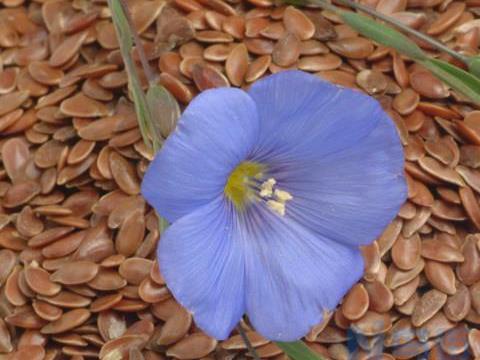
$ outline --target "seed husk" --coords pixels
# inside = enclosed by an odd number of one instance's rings
[[[216,340],[207,336],[203,334],[194,334],[185,338],[173,346],[168,348],[167,355],[180,359],[187,359],[192,357],[199,358],[207,355],[214,350],[217,344]]]
[[[76,309],[65,313],[57,320],[52,322],[45,326],[39,331],[44,334],[55,334],[62,333],[75,328],[81,325],[87,321],[91,314],[88,310],[84,309]]]
[[[241,86],[243,82],[248,69],[248,50],[244,44],[238,45],[231,51],[226,60],[225,67],[226,73],[231,83],[236,86]]]
[[[103,297],[98,297],[96,300],[92,302],[89,309],[92,313],[96,313],[100,312],[105,311],[112,308],[122,300],[123,296],[120,292],[115,294],[102,296]]]
[[[403,227],[402,231],[402,235],[407,238],[409,238],[415,234],[428,220],[431,214],[431,210],[427,207],[423,207],[416,213],[415,217],[410,220],[406,221]]]
[[[79,231],[74,233],[57,240],[50,244],[42,248],[42,255],[47,258],[59,258],[70,254],[74,252],[79,247],[85,236],[85,232]]]
[[[455,327],[455,323],[449,320],[443,313],[444,312],[439,311],[430,319],[420,327],[416,328],[416,335],[418,339],[422,342],[426,342],[431,339],[443,334],[449,330]]]
[[[213,67],[206,65],[198,64],[194,64],[192,71],[192,77],[197,87],[200,91],[206,90],[211,88],[226,87],[230,86],[228,79],[221,73]]]
[[[16,263],[16,257],[14,252],[10,250],[6,249],[2,249],[1,251],[0,249],[0,264],[1,262],[2,266],[0,269],[0,286],[4,286],[3,285],[7,279],[14,268]]]
[[[313,72],[322,71],[326,71],[338,69],[342,63],[342,59],[334,54],[324,54],[326,55],[305,56],[300,59],[298,63],[298,68],[301,70]]]
[[[468,327],[464,324],[459,324],[454,328],[447,332],[442,338],[440,342],[441,349],[446,353],[450,355],[458,355],[464,352],[468,347]]]
[[[399,269],[394,265],[390,265],[386,276],[385,283],[391,290],[393,290],[401,286],[406,284],[412,280],[418,275],[420,274],[424,267],[424,261],[421,259],[413,269],[407,271],[403,271]]]
[[[377,242],[373,242],[371,245],[363,246],[361,248],[362,255],[364,260],[364,279],[369,280],[376,278],[381,269],[381,258]]]
[[[396,218],[389,224],[377,241],[380,253],[382,257],[393,245],[395,241],[400,233],[402,229],[403,224],[402,219]]]
[[[456,270],[458,278],[466,285],[472,285],[476,282],[480,280],[480,256],[479,251],[476,245],[477,241],[477,237],[474,235],[468,235],[463,246],[463,250],[464,262],[458,265]]]
[[[57,294],[61,291],[61,286],[50,281],[48,272],[41,268],[35,263],[33,263],[25,268],[25,279],[28,285],[35,293],[46,296],[53,296]]]
[[[436,160],[432,158],[428,157],[424,157],[418,161],[421,167],[421,168],[430,174],[444,181],[460,186],[464,186],[464,182],[458,173],[446,167],[444,167]]]
[[[120,265],[119,270],[120,275],[126,279],[129,283],[135,285],[139,285],[144,279],[148,277],[151,268],[153,264],[151,260],[135,257],[131,257],[126,260]]]
[[[56,227],[45,231],[38,235],[33,237],[29,240],[28,245],[32,247],[42,247],[49,244],[71,232],[74,229],[70,227]]]
[[[77,285],[84,284],[94,279],[97,274],[99,270],[99,266],[93,262],[84,260],[80,260],[64,264],[62,267],[55,272],[50,275],[50,280],[66,285]]]
[[[9,330],[6,325],[3,319],[0,319],[0,351],[6,353],[10,352],[13,350],[13,346],[11,340],[11,336]]]
[[[382,281],[375,280],[375,281],[366,283],[365,287],[368,293],[369,299],[369,309],[381,313],[388,312],[392,308],[394,304],[394,297],[392,293],[388,288]]]
[[[469,312],[471,308],[471,299],[469,291],[467,287],[459,282],[456,293],[448,298],[446,303],[443,309],[445,314],[450,320],[455,321],[460,321],[466,317]]]
[[[404,238],[403,236],[399,236],[395,242],[393,246],[391,251],[392,259],[394,263],[399,269],[404,270],[409,270],[413,269],[416,265],[420,258],[421,252],[421,241],[420,236],[416,235],[409,238]]]
[[[480,331],[477,329],[472,329],[469,331],[468,338],[468,342],[472,351],[474,356],[478,358],[480,347],[479,348],[480,343]]]
[[[33,310],[30,306],[25,306],[20,309],[16,312],[10,315],[6,316],[4,320],[8,324],[24,329],[39,329],[46,325],[46,321],[40,318]]]
[[[134,335],[126,335],[119,338],[111,340],[103,345],[99,354],[100,359],[107,359],[123,358],[128,356],[130,348],[143,348],[145,345],[145,340],[142,336]]]
[[[439,80],[433,76],[430,72],[423,70],[420,70],[410,73],[410,83],[413,89],[423,96],[434,99],[442,99],[448,97],[450,94],[448,87]]]
[[[342,305],[342,310],[343,314],[347,319],[352,320],[357,320],[361,318],[367,311],[369,307],[369,296],[367,291],[362,284],[357,284],[352,288],[346,296]]]
[[[40,360],[45,358],[46,354],[45,350],[42,346],[38,345],[27,345],[27,346],[20,348],[15,352],[11,354],[12,358],[17,359],[22,359],[26,358],[34,360]]]
[[[436,314],[443,306],[447,300],[447,295],[435,289],[434,289],[427,292],[420,298],[419,302],[416,306],[414,311],[412,315],[412,324],[417,327],[422,325]]]
[[[105,291],[111,291],[118,290],[122,288],[127,285],[127,281],[119,275],[117,271],[111,270],[100,269],[94,279],[88,282],[88,286],[96,290]]]
[[[24,110],[22,109],[17,109],[15,110],[10,112],[0,117],[0,131],[2,131],[8,128],[10,128],[20,119],[24,112]]]
[[[405,344],[414,339],[416,335],[415,330],[411,323],[409,319],[403,318],[394,323],[392,327],[385,335],[384,344],[388,347],[401,345]]]
[[[427,278],[430,283],[437,289],[449,295],[453,295],[456,291],[455,280],[455,274],[452,268],[449,264],[433,261],[426,261],[424,270]]]
[[[267,55],[264,55],[259,57],[255,60],[250,63],[247,72],[245,76],[245,81],[248,82],[252,82],[256,80],[262,76],[267,70],[271,64],[271,56]]]
[[[54,321],[58,320],[61,316],[63,312],[60,308],[50,304],[49,303],[37,300],[32,303],[32,307],[37,315],[41,318],[48,321]]]
[[[28,99],[29,95],[29,91],[16,91],[8,94],[0,95],[0,117],[11,112],[18,108],[23,103]]]
[[[315,31],[315,27],[311,20],[307,17],[304,13],[292,6],[288,6],[285,10],[283,17],[283,23],[287,31],[297,36],[301,40],[305,40],[310,39],[314,35]]]
[[[442,33],[452,25],[460,18],[463,13],[465,9],[465,3],[461,2],[453,2],[448,6],[446,11],[439,16],[434,22],[430,24],[429,28],[427,30],[428,35],[436,35]]]
[[[178,308],[178,310],[168,319],[156,338],[155,342],[160,345],[169,345],[175,343],[181,339],[187,334],[192,322],[192,316],[184,308]],[[268,341],[254,332],[252,332],[247,334],[254,347],[255,346],[260,346],[268,343]],[[231,341],[229,346],[225,346],[225,342],[221,345],[227,349],[239,349],[238,344],[240,343],[244,346],[243,340],[238,339],[235,341]]]
[[[293,65],[298,59],[300,55],[300,41],[295,34],[290,33],[286,33],[284,37],[278,41],[274,48],[272,54],[272,59],[275,64],[283,67],[287,67]]]
[[[61,66],[65,64],[74,57],[81,46],[87,37],[88,33],[87,31],[83,31],[66,38],[55,50],[52,54],[49,60],[49,65],[53,67],[57,67]]]
[[[126,256],[130,256],[134,255],[136,250],[140,245],[143,240],[145,232],[145,224],[144,217],[141,211],[135,211],[126,219],[120,228],[115,241],[115,246],[117,251],[121,254]]]
[[[247,347],[242,339],[241,335],[235,335],[226,340],[221,343],[222,348],[229,350],[244,349]],[[250,331],[246,333],[246,335],[253,346],[256,347],[264,345],[268,343],[269,341],[254,331]]]
[[[387,88],[388,83],[386,77],[382,73],[378,71],[365,69],[359,72],[356,77],[356,81],[359,86],[368,93],[372,95],[384,92]]]
[[[430,341],[423,343],[416,340],[412,340],[412,341],[404,345],[398,347],[393,350],[392,354],[395,359],[409,359],[415,356],[426,352],[431,349],[435,345],[435,341]]]
[[[420,100],[419,94],[412,89],[407,88],[395,97],[392,103],[392,107],[402,115],[407,115],[412,114],[415,110]],[[419,121],[422,119],[418,117],[416,118],[410,118],[411,121]],[[411,124],[406,126],[415,129],[417,126]]]
[[[60,106],[60,111],[66,115],[86,118],[108,116],[110,111],[104,104],[98,101],[91,99],[87,97],[81,93],[78,94],[70,98],[63,100]]]
[[[368,40],[363,38],[357,37],[349,37],[351,38],[342,39],[330,42],[328,44],[332,51],[338,54],[351,59],[363,59],[369,56],[373,52],[374,48],[372,43]]]
[[[372,336],[385,333],[392,327],[391,319],[389,315],[377,313],[373,311],[367,311],[365,315],[359,320],[353,323],[352,324],[352,329],[356,332],[366,336]]]

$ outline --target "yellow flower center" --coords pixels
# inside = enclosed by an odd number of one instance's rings
[[[287,202],[293,199],[292,195],[288,192],[278,188],[275,178],[266,178],[265,173],[266,167],[261,164],[253,162],[242,162],[233,170],[228,179],[224,189],[225,194],[238,210],[243,210],[248,202],[255,201],[263,201],[269,209],[281,216],[285,215]]]
[[[241,163],[233,170],[228,179],[224,189],[225,194],[238,209],[244,209],[247,202],[254,199],[256,190],[252,188],[251,183],[252,179],[260,179],[265,168],[262,164],[246,161]]]

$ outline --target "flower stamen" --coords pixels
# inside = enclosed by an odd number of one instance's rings
[[[268,208],[281,216],[285,215],[287,202],[293,199],[292,195],[286,191],[278,188],[277,182],[274,178],[265,176],[266,168],[264,165],[252,162],[243,162],[236,167],[229,177],[225,186],[224,192],[228,199],[235,205],[237,209],[242,210],[250,203],[257,201],[264,202]]]
[[[281,216],[284,216],[286,211],[286,203],[294,198],[288,191],[285,191],[274,187],[277,183],[274,178],[269,178],[260,185],[260,189],[259,193],[260,197],[266,200],[266,203],[269,208]]]
[[[288,192],[283,190],[276,189],[274,193],[275,197],[280,201],[284,203],[287,201],[291,200],[293,199],[292,195]]]
[[[286,207],[285,203],[282,203],[278,201],[272,200],[267,200],[267,205],[271,210],[275,212],[281,216],[284,216],[286,211]]]
[[[276,183],[276,180],[272,178],[269,179],[261,184],[260,187],[260,193],[259,191],[260,196],[264,198],[267,197],[271,197],[273,193],[273,187]]]

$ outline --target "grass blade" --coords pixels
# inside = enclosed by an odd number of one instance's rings
[[[314,3],[319,4],[325,8],[336,13],[350,26],[366,37],[371,39],[386,46],[394,48],[402,54],[408,56],[428,69],[437,77],[466,97],[476,104],[480,104],[480,79],[474,75],[480,72],[480,58],[470,58],[468,64],[473,74],[468,72],[447,62],[441,60],[428,57],[414,42],[404,35],[391,27],[387,26],[358,13],[344,11],[333,5],[322,0],[310,0]],[[374,16],[378,16],[384,19],[386,15],[379,15],[373,10],[368,11]],[[350,5],[351,0],[339,0],[343,4]],[[357,4],[353,7],[359,7],[361,4]]]
[[[473,56],[469,58],[468,57],[467,63],[469,72],[474,75],[478,77],[480,77],[480,57],[478,56]]]
[[[298,341],[294,342],[275,342],[292,360],[324,360],[324,358],[318,354],[313,352],[303,341]]]
[[[480,104],[480,79],[466,71],[442,60],[432,58],[421,62],[421,64],[431,71],[435,75],[440,79],[466,97],[467,97],[477,104]]]
[[[121,52],[127,74],[137,116],[140,130],[144,141],[147,146],[154,148],[151,130],[152,119],[147,105],[147,101],[144,93],[142,89],[140,81],[132,55],[133,43],[133,36],[123,9],[119,0],[107,0],[112,14],[112,18],[118,38]]]
[[[406,36],[399,32],[393,29],[367,17],[361,14],[350,12],[340,11],[339,14],[344,21],[354,29],[366,37],[386,46],[394,48],[401,53],[415,60],[423,60],[427,58],[426,54],[420,49],[420,47]]]
[[[454,58],[466,64],[467,57],[455,51],[436,39],[429,36],[410,27],[398,20],[392,17],[376,11],[376,10],[369,6],[365,5],[361,3],[350,0],[335,0],[339,3],[361,11],[366,13],[372,16],[385,22],[390,25],[395,27],[412,36],[429,44],[435,48],[448,54]],[[326,0],[324,0],[312,0],[322,2]]]

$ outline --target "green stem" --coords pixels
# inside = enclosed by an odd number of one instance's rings
[[[155,84],[155,77],[147,59],[145,51],[139,35],[136,29],[129,9],[127,5],[125,0],[120,0],[120,4],[122,8],[132,33],[141,64],[149,84]]]
[[[349,0],[335,0],[339,3],[362,11],[395,26],[405,32],[431,45],[439,50],[443,51],[447,53],[451,56],[460,61],[468,65],[468,58],[456,52],[442,43],[438,41],[427,35],[413,29],[394,18],[388,16],[378,12],[371,8],[362,4]],[[331,4],[327,7],[325,1],[321,0],[312,0],[312,2],[317,3],[321,3],[326,9],[334,11]]]
[[[150,140],[148,132],[149,128],[148,123],[150,120],[150,116],[145,96],[142,90],[141,85],[136,68],[130,53],[133,47],[132,36],[126,15],[119,0],[108,0],[108,5],[111,10],[113,23],[119,40],[120,50],[125,66],[125,70],[127,74],[130,85],[132,89],[132,94],[137,115],[140,130],[143,140],[147,146],[153,148],[153,144]]]
[[[241,325],[238,325],[237,329],[245,344],[252,357],[256,360],[260,360],[260,359],[256,351],[252,345],[245,332]]]
[[[134,27],[128,8],[123,0],[107,0],[112,13],[112,17],[119,41],[120,49],[129,81],[138,119],[139,126],[144,142],[156,152],[161,146],[163,139],[158,137],[155,131],[151,111],[141,85],[140,79],[131,53],[133,49],[133,39],[135,39],[139,56],[146,76],[150,83],[150,87],[155,85],[155,80],[147,59],[140,39]]]
[[[153,72],[149,64],[142,42],[138,33],[136,29],[129,9],[127,5],[125,0],[118,0],[123,12],[128,25],[136,47],[143,70],[148,82],[150,87],[155,86],[156,84],[155,77]],[[148,105],[148,99],[147,101],[147,109],[150,113],[149,120],[145,124],[148,129],[148,133],[151,135],[152,147],[155,153],[159,150],[163,139],[157,138],[153,123],[152,115],[151,110]]]

